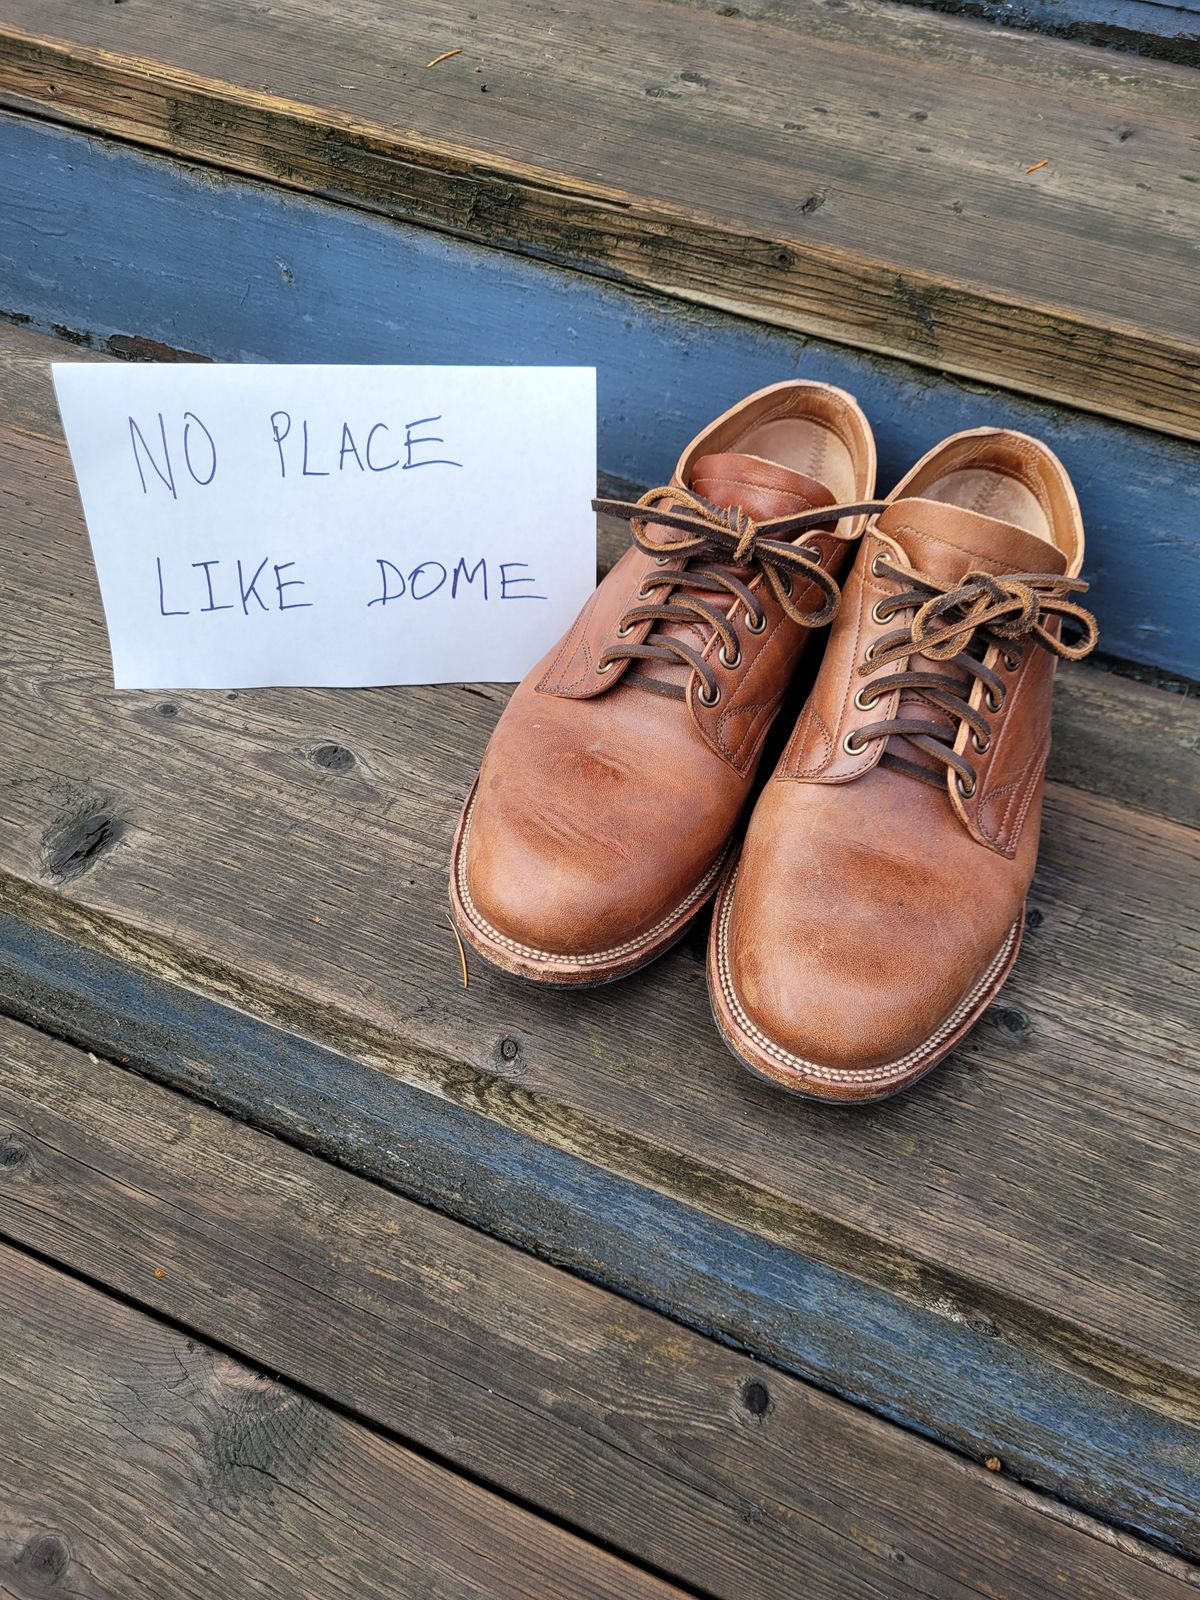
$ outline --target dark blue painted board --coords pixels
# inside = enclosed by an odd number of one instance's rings
[[[112,335],[139,335],[224,360],[595,364],[598,370],[601,469],[642,485],[665,478],[683,444],[705,421],[753,388],[794,375],[826,379],[856,392],[878,431],[884,489],[939,437],[962,428],[997,422],[1042,436],[1060,453],[1076,481],[1089,532],[1088,571],[1107,653],[1200,677],[1200,446],[1004,393],[619,286],[284,191],[222,177],[21,119],[0,116],[0,311],[28,316],[36,327],[84,331],[100,346]]]
[[[905,0],[931,9],[989,20],[1003,27],[1053,34],[1086,43],[1110,46],[1189,65],[1200,64],[1200,0],[1090,0]]]
[[[1070,1372],[1057,1357],[1020,1345],[982,1320],[923,1306],[528,1137],[398,1079],[4,915],[0,917],[0,989],[6,1013],[133,1067],[375,1177],[414,1197],[786,1367],[873,1410],[980,1458],[997,1454],[1011,1473],[1192,1555],[1200,1553],[1200,1435],[1193,1427]]]

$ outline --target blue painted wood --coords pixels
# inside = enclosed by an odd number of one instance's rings
[[[1060,453],[1077,484],[1089,532],[1088,571],[1107,653],[1200,677],[1200,632],[1194,622],[1200,590],[1200,447],[832,345],[642,293],[294,194],[223,177],[21,119],[0,116],[0,311],[22,315],[41,329],[73,330],[101,346],[115,336],[136,335],[224,360],[381,362],[567,362],[598,367],[601,469],[637,484],[662,480],[693,431],[748,390],[793,375],[825,379],[857,393],[877,429],[885,489],[939,437],[962,428],[994,422],[1038,434]]]
[[[1068,0],[904,0],[943,12],[985,19],[1004,27],[1047,33],[1087,43],[1119,48],[1140,54],[1190,65],[1200,64],[1200,4],[1193,0]]]
[[[1194,1557],[1200,1550],[1200,1434],[1193,1426],[1077,1376],[1037,1349],[1023,1348],[983,1320],[940,1314],[528,1137],[392,1077],[66,940],[0,915],[0,988],[6,1013],[208,1101],[560,1265],[564,1265],[977,1458],[998,1455],[1011,1473]]]

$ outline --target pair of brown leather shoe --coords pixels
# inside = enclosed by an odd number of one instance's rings
[[[596,508],[628,519],[634,542],[598,588],[565,638],[518,686],[492,737],[454,840],[450,897],[462,936],[494,965],[540,983],[586,987],[629,974],[669,948],[715,894],[708,979],[716,1024],[733,1053],[753,1071],[806,1096],[862,1102],[883,1098],[920,1078],[964,1035],[997,992],[1016,958],[1036,855],[1056,658],[1083,656],[1096,641],[1094,620],[1068,597],[1080,588],[1084,538],[1076,497],[1060,461],[1034,438],[991,428],[958,434],[928,453],[885,501],[875,499],[875,448],[867,419],[849,394],[798,380],[763,389],[717,419],[684,450],[671,483],[633,504],[597,500]],[[816,627],[833,624],[815,684],[740,842],[738,832],[767,734]],[[1078,643],[1063,642],[1063,618],[1083,627]]]

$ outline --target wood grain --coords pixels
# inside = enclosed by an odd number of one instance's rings
[[[1191,266],[1200,227],[1195,141],[1200,95],[1187,69],[1111,57],[1059,40],[1030,41],[872,0],[794,9],[787,20],[755,20],[658,0],[627,0],[616,35],[597,0],[500,0],[467,20],[451,0],[384,10],[365,0],[330,10],[318,0],[292,0],[250,11],[231,0],[196,0],[182,21],[177,6],[80,8],[68,0],[5,0],[0,28],[0,104],[606,276],[1190,437],[1200,436],[1200,405],[1191,375],[1200,341],[1200,311]],[[425,63],[456,44],[462,53],[433,69]]]
[[[0,1024],[0,1232],[341,1405],[704,1592],[737,1600],[959,1597],[997,1591],[1014,1600],[1061,1594],[1073,1600],[1157,1600],[1196,1592],[1197,1572],[1030,1494],[1015,1484],[644,1310],[156,1086],[14,1024]]]
[[[1167,693],[1089,665],[1061,673],[1056,684],[1054,738],[1050,769],[1052,778],[1192,826],[1200,828],[1200,705],[1194,691],[1181,683]],[[97,350],[13,324],[0,324],[0,420],[26,432],[61,442],[62,428],[49,376],[51,362],[126,359],[195,359],[188,354],[127,339],[118,352]],[[599,573],[605,573],[628,545],[628,525],[603,516],[598,522]],[[613,484],[612,493],[640,492],[633,485]]]
[[[448,1600],[543,1600],[547,1594],[664,1600],[680,1591],[501,1500],[243,1364],[8,1247],[0,1251],[6,1302],[0,1360],[0,1592],[14,1600],[36,1600],[57,1592],[89,1600],[228,1600],[229,1595],[312,1600],[446,1596]]]
[[[738,1073],[711,1033],[696,940],[631,983],[573,1001],[516,988],[481,967],[464,993],[443,911],[446,850],[457,811],[504,695],[493,688],[150,695],[111,691],[100,608],[63,450],[29,436],[0,431],[0,559],[10,594],[3,709],[11,749],[0,854],[11,897],[22,882],[67,899],[178,949],[179,962],[253,1008],[372,1054],[389,1038],[401,1051],[387,1066],[541,1137],[645,1173],[719,1209],[756,1210],[764,1226],[807,1234],[831,1214],[875,1237],[890,1193],[906,1194],[906,1214],[889,1218],[884,1256],[927,1258],[1167,1362],[1200,1372],[1190,1307],[1196,1269],[1185,1201],[1198,1169],[1185,1159],[1200,1126],[1195,1069],[1195,835],[1073,790],[1052,787],[1034,908],[1041,914],[1015,978],[990,1017],[926,1091],[864,1118],[797,1109]],[[109,819],[72,861],[69,837],[96,815]],[[351,752],[340,771],[313,756],[328,744]],[[499,1037],[520,1039],[519,1065],[497,1058]],[[1119,1247],[1108,1219],[1123,1217]]]

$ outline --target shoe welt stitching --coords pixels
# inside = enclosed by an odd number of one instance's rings
[[[717,928],[718,966],[722,992],[740,1027],[769,1055],[787,1067],[799,1069],[816,1078],[845,1083],[881,1082],[894,1077],[902,1077],[942,1043],[957,1028],[976,1005],[1010,955],[1020,927],[1020,919],[1010,930],[1000,950],[978,983],[955,1010],[923,1044],[899,1060],[874,1069],[841,1069],[824,1067],[789,1052],[777,1045],[750,1021],[734,991],[727,957],[726,938],[737,874],[735,870],[726,888]]]
[[[723,865],[729,849],[727,845],[701,880],[678,906],[647,932],[626,943],[608,950],[580,956],[567,955],[543,950],[520,943],[505,936],[482,916],[471,897],[466,878],[466,856],[474,804],[473,798],[468,807],[459,849],[456,876],[460,898],[476,927],[490,938],[514,953],[534,959],[581,967],[599,964],[637,951],[650,944],[711,888]]]

